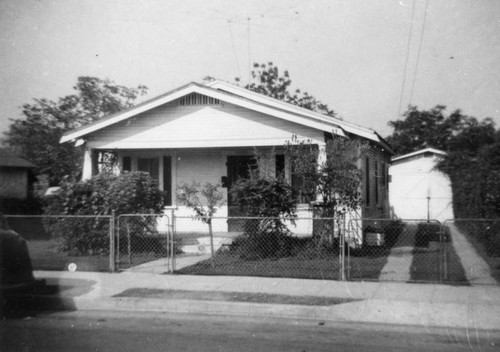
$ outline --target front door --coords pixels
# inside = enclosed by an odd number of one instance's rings
[[[245,179],[249,178],[251,168],[255,166],[255,157],[253,156],[243,155],[245,156],[227,156],[227,178],[228,200],[228,217],[237,217],[246,216],[245,212],[237,205],[235,200],[230,194],[233,184],[239,179]],[[229,219],[228,223],[229,231],[242,231],[242,221],[235,219]]]

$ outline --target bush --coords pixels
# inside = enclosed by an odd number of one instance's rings
[[[125,214],[159,214],[163,208],[163,194],[158,188],[156,182],[147,173],[135,172],[126,172],[120,175],[116,175],[109,173],[102,173],[87,180],[78,182],[66,180],[62,183],[59,191],[49,199],[44,210],[45,215],[62,215],[75,217],[47,218],[45,223],[46,229],[54,236],[63,240],[60,250],[74,254],[107,254],[109,250],[109,219],[95,217]]]
[[[233,186],[231,190],[231,195],[242,210],[244,210],[247,216],[253,217],[266,218],[264,219],[254,219],[246,220],[244,227],[245,240],[240,244],[243,257],[252,259],[257,258],[281,257],[286,256],[288,251],[286,248],[287,238],[290,237],[290,232],[284,222],[287,219],[293,221],[296,217],[295,211],[296,205],[291,186],[281,177],[278,178],[268,177],[260,175],[258,170],[250,171],[250,178],[238,180]]]

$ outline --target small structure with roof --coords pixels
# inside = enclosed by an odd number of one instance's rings
[[[454,217],[453,208],[451,184],[448,176],[437,169],[437,165],[439,161],[446,153],[440,150],[432,148],[428,148],[392,158],[392,164],[389,170],[391,181],[389,184],[389,199],[391,210],[393,217],[401,219],[426,219],[443,221]]]
[[[25,199],[28,197],[30,184],[30,170],[35,167],[33,164],[3,149],[0,149],[0,198],[8,198]]]

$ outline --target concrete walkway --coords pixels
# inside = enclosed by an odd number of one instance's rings
[[[170,258],[160,258],[160,259],[142,264],[125,270],[123,272],[143,273],[162,274],[166,274],[172,271]],[[179,270],[210,258],[212,254],[202,254],[198,255],[176,256],[175,258],[175,270]]]
[[[47,284],[61,287],[60,293],[44,299],[54,299],[67,309],[88,310],[105,310],[175,312],[179,313],[229,315],[269,318],[304,319],[320,321],[377,323],[443,327],[463,328],[467,335],[486,330],[488,334],[497,334],[500,338],[500,288],[496,286],[447,286],[443,285],[370,282],[350,282],[272,278],[205,276],[175,275],[165,275],[125,272],[121,273],[61,272],[35,271],[35,277],[47,279]],[[234,292],[296,296],[345,298],[344,303],[322,306],[237,302],[225,301],[158,298],[117,296],[129,289],[158,290],[182,290],[193,291],[212,297],[218,292]]]
[[[397,241],[391,250],[386,264],[381,271],[379,278],[382,281],[394,281],[405,282],[410,281],[411,277],[410,270],[413,258],[413,251],[415,240],[415,229],[412,227],[405,226]]]
[[[446,225],[449,227],[453,246],[458,256],[459,257],[467,279],[471,285],[496,285],[497,281],[491,277],[491,273],[489,265],[486,263],[467,239],[463,233],[458,230],[455,224],[450,223]]]

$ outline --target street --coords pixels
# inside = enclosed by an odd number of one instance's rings
[[[337,323],[310,321],[300,321],[277,319],[251,319],[231,317],[168,315],[153,312],[147,313],[88,311],[43,313],[6,319],[0,322],[0,350],[4,352],[11,351],[202,351],[383,351],[489,351],[500,350],[500,332],[468,331],[456,329],[440,329],[428,327],[411,327],[370,324]]]

